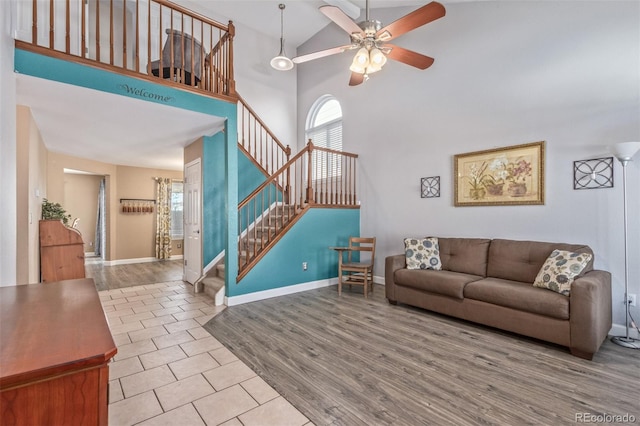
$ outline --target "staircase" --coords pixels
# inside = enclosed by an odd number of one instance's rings
[[[316,147],[311,141],[291,159],[289,146],[285,148],[239,96],[239,132],[238,139],[239,147],[268,178],[238,205],[238,274],[235,281],[240,281],[309,209],[315,207],[357,207],[356,184],[356,154]],[[224,291],[224,264],[211,270],[202,281],[205,292],[222,304]]]

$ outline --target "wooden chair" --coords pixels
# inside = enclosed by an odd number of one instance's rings
[[[347,254],[347,263],[339,262],[339,276],[338,291],[340,296],[343,284],[355,285],[363,285],[364,295],[367,299],[369,287],[373,293],[373,272],[375,256],[375,247],[376,237],[350,237],[349,242],[349,250],[346,250]],[[370,258],[362,260],[358,256],[359,261],[352,260],[352,255],[356,253],[360,254],[370,252]]]

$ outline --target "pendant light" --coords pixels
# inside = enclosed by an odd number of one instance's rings
[[[278,55],[271,60],[270,65],[275,69],[281,71],[285,71],[293,69],[293,64],[292,60],[287,57],[285,53],[284,45],[283,30],[283,12],[286,6],[283,4],[279,4],[279,8],[281,12],[281,28],[280,47],[280,51]]]

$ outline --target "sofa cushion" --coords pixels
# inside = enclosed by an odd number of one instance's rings
[[[497,305],[554,318],[565,320],[569,320],[569,297],[557,293],[534,287],[529,283],[518,282],[490,277],[467,284],[464,289],[464,297]]]
[[[488,251],[491,240],[487,239],[463,238],[438,238],[440,249],[440,257],[443,270],[458,272],[485,277],[487,269],[487,261]]]
[[[592,256],[588,253],[578,253],[562,250],[554,250],[547,259],[540,270],[533,284],[534,287],[543,288],[557,292],[566,296],[570,296],[571,285],[574,280],[582,271],[591,260]]]
[[[425,270],[411,270],[402,268],[396,271],[394,275],[394,281],[397,285],[414,288],[420,290],[456,298],[463,299],[463,291],[466,284],[484,278],[480,276],[447,271]]]
[[[554,249],[565,250],[578,253],[590,253],[593,257],[593,252],[588,246],[584,245],[542,242],[507,240],[494,239],[490,243],[486,277],[502,278],[508,280],[524,282],[532,284],[544,263]],[[593,269],[593,258],[584,269],[580,276]]]
[[[431,269],[440,270],[442,266],[439,255],[438,239],[433,237],[428,238],[404,238],[405,249],[405,253],[407,269]]]

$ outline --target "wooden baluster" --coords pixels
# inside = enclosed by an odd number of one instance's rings
[[[122,23],[123,33],[123,37],[122,68],[127,70],[127,29],[126,4],[126,0],[122,0],[123,6],[122,4],[123,10]]]
[[[55,15],[55,11],[54,0],[50,0],[49,13],[49,48],[54,51],[55,33],[54,35]]]
[[[96,10],[96,37],[95,35],[96,41],[96,60],[101,63],[100,41],[100,2],[96,0],[95,4]]]
[[[175,40],[174,36],[173,15],[173,11],[174,10],[170,9],[169,17],[170,23],[170,32],[168,35],[168,42],[170,45],[169,71],[169,77],[170,81],[175,81],[175,77],[174,73],[175,69]]]
[[[357,186],[356,173],[356,163],[354,158],[353,167],[353,204],[357,204],[357,194],[356,190]]]
[[[163,25],[162,20],[163,13],[162,12],[162,4],[159,4],[159,21],[158,34],[159,36],[158,41],[159,61],[159,65],[158,76],[161,80],[164,76],[163,67],[164,67],[162,49],[163,49],[162,38],[163,38],[162,33],[162,29]],[[168,35],[169,38],[172,35]],[[172,55],[172,48],[171,53]]]
[[[140,27],[139,23],[140,19],[139,0],[136,0],[135,19],[135,71],[140,73],[140,58],[139,53],[140,45],[139,41],[140,31]]]
[[[152,32],[151,23],[151,1],[148,1],[148,5],[147,12],[148,13],[147,20],[147,72],[149,76],[153,76],[151,69],[151,50],[152,46],[151,41]],[[159,75],[161,75],[160,73],[159,71]]]
[[[109,17],[110,21],[109,32],[110,30],[109,37],[110,53],[109,57],[109,61],[110,65],[114,65],[114,19],[113,0],[110,0],[110,13]]]
[[[37,0],[33,0],[32,3],[32,43],[35,45],[39,44],[38,43],[38,34],[37,27],[38,15]]]
[[[70,0],[66,0],[65,5],[65,51],[67,54],[71,54],[70,39]]]
[[[81,2],[80,10],[81,20],[81,33],[80,37],[81,41],[81,52],[79,56],[85,59],[87,50],[86,43],[87,43],[86,36],[86,12],[85,8],[87,7],[84,2]]]

